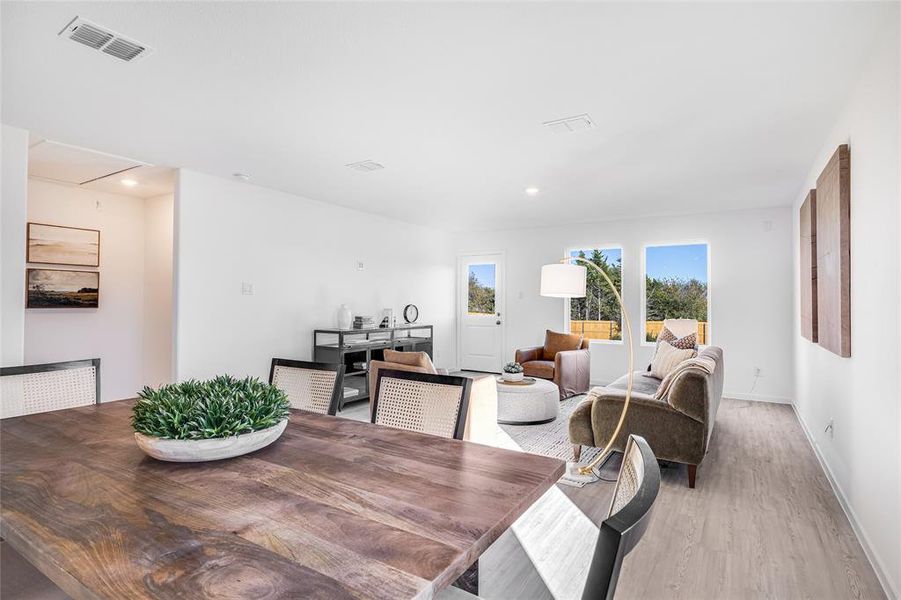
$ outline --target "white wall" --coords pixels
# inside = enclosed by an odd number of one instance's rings
[[[794,206],[794,240],[798,235],[798,209],[808,189],[815,186],[816,178],[839,144],[851,144],[851,358],[841,358],[801,337],[797,304],[799,295],[798,253],[795,245],[795,315],[792,331],[795,341],[796,387],[794,404],[851,520],[891,596],[901,595],[901,445],[898,438],[901,431],[898,336],[899,328],[899,199],[901,195],[901,138],[899,76],[900,58],[898,44],[899,23],[887,23],[884,37],[877,40],[872,60],[861,74],[860,82],[850,93],[848,104],[824,143]],[[829,437],[823,430],[829,419],[834,419],[834,437]]]
[[[173,310],[173,260],[174,194],[169,194],[144,200],[144,292],[143,303],[144,311],[143,334],[143,383],[153,387],[173,381],[173,341],[174,333]]]
[[[98,309],[25,309],[24,363],[28,364],[101,357],[101,400],[107,401],[133,397],[146,384],[169,379],[159,366],[171,362],[171,349],[163,348],[165,335],[145,337],[145,329],[157,327],[171,336],[171,265],[167,286],[165,255],[171,252],[171,196],[155,199],[148,204],[149,226],[153,239],[145,239],[145,201],[134,197],[93,191],[32,178],[28,180],[28,221],[97,229],[101,230],[100,296]],[[150,249],[151,290],[145,286],[145,252]],[[29,265],[36,267],[93,270],[88,268],[47,265]],[[165,233],[167,209],[169,216],[169,234]],[[21,268],[17,277],[24,278]]]
[[[2,150],[0,154],[2,165],[2,207],[0,211],[0,278],[0,366],[14,366],[23,364],[24,338],[24,278],[25,256],[25,226],[27,207],[27,179],[28,131],[2,124]]]
[[[564,330],[564,300],[539,297],[540,266],[561,259],[570,248],[619,247],[623,249],[623,298],[633,322],[637,368],[648,365],[654,346],[641,343],[641,259],[644,245],[704,241],[709,244],[711,301],[710,305],[711,343],[723,347],[726,366],[725,391],[729,396],[788,402],[792,394],[791,276],[791,214],[788,208],[772,208],[759,210],[615,221],[556,228],[457,234],[456,243],[458,252],[506,250],[506,358],[512,361],[514,349],[542,343],[545,329]],[[592,343],[591,379],[597,383],[608,383],[626,372],[627,356],[624,345],[606,342]],[[762,376],[754,386],[754,369],[759,366]]]
[[[313,328],[335,326],[338,306],[345,302],[355,314],[379,314],[382,308],[394,308],[399,319],[403,305],[414,302],[420,309],[420,322],[435,325],[435,361],[441,366],[453,360],[454,261],[449,234],[326,204],[280,192],[182,169],[176,194],[176,378],[207,377],[222,373],[267,377],[272,356],[311,359]],[[242,281],[254,285],[254,295],[242,295]],[[364,261],[364,271],[355,270],[357,259]]]

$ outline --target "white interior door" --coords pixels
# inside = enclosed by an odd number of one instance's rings
[[[504,256],[500,253],[469,255],[460,257],[458,261],[458,311],[460,368],[468,370],[500,372],[503,364],[504,319]]]

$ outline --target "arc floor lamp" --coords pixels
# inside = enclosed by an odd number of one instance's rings
[[[596,270],[607,283],[616,299],[619,306],[624,324],[628,351],[628,377],[626,393],[622,411],[617,425],[609,440],[600,453],[587,465],[578,468],[581,475],[590,475],[612,452],[611,448],[621,429],[627,413],[632,393],[634,370],[633,338],[630,320],[620,294],[615,285],[606,272],[593,262],[577,256],[571,256],[560,260],[559,262],[542,266],[540,292],[541,296],[561,298],[582,298],[586,296],[587,267],[589,266]],[[584,266],[576,263],[584,263]]]

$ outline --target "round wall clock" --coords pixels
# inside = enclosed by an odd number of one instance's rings
[[[403,314],[404,319],[407,324],[412,324],[416,322],[419,316],[419,311],[416,305],[409,304],[404,307]]]

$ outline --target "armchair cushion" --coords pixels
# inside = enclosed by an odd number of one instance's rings
[[[534,360],[523,363],[522,364],[525,376],[536,377],[544,379],[553,380],[555,375],[555,362],[546,360]]]
[[[582,343],[582,334],[571,334],[555,332],[551,330],[546,330],[546,337],[542,355],[542,360],[553,361],[559,351],[576,350],[580,348]]]

